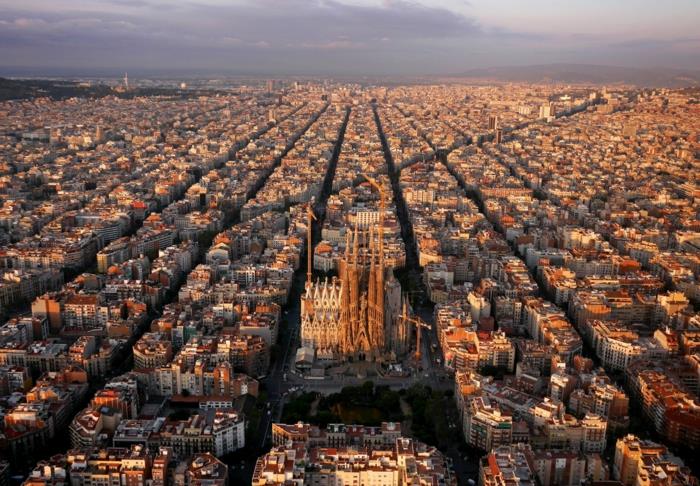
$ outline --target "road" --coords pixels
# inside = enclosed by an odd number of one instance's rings
[[[300,324],[300,297],[305,285],[305,253],[300,268],[295,274],[293,286],[284,314],[278,342],[279,356],[275,356],[268,376],[262,380],[266,391],[269,404],[269,413],[265,412],[259,423],[255,436],[258,440],[256,446],[261,452],[269,449],[268,440],[272,422],[280,420],[290,388],[296,387],[305,391],[314,391],[325,394],[338,392],[345,386],[361,385],[366,379],[342,376],[319,379],[306,378],[294,372],[295,349],[297,349]],[[439,351],[433,351],[433,344],[437,345],[437,334],[433,331],[423,331],[421,369],[408,377],[371,377],[372,381],[379,385],[386,385],[393,389],[399,389],[409,387],[415,384],[423,384],[442,389],[451,389],[453,385],[449,376],[439,366],[435,366],[435,360],[439,355]],[[319,200],[315,202],[314,208],[317,219],[314,224],[313,233],[314,243],[318,242],[325,212],[326,202],[330,194],[336,166],[350,112],[348,108],[324,181],[324,186]],[[427,322],[432,322],[432,308],[426,308],[421,310],[421,317]],[[384,143],[386,143],[378,121],[378,130]],[[414,245],[412,255],[412,261],[417,263]],[[405,204],[401,195],[398,203],[403,203],[405,216]],[[391,159],[390,171],[395,172]],[[407,218],[402,218],[405,224]]]
[[[304,252],[300,263],[300,267],[295,273],[292,287],[280,326],[280,332],[277,349],[281,352],[279,356],[273,356],[273,363],[269,374],[262,382],[267,392],[269,407],[269,411],[264,412],[255,435],[259,440],[258,447],[261,452],[267,450],[268,446],[267,442],[272,422],[280,420],[288,390],[294,385],[284,381],[284,375],[290,371],[295,357],[300,324],[300,300],[305,284],[306,252]],[[316,217],[313,227],[313,242],[318,242],[320,238],[323,219],[327,200],[331,192],[332,184],[350,113],[349,107],[345,112],[344,119],[339,131],[334,151],[328,166],[320,196],[313,206]]]
[[[260,440],[256,445],[260,455],[269,449],[268,441],[272,422],[281,420],[283,409],[292,388],[326,394],[340,392],[343,387],[360,385],[368,379],[341,375],[317,379],[305,377],[294,371],[294,353],[297,348],[300,324],[300,298],[305,282],[305,254],[301,267],[295,274],[293,287],[285,310],[278,344],[280,355],[275,357],[269,374],[263,381],[268,395],[269,411],[264,412],[255,435]],[[432,327],[428,330],[421,329],[421,365],[406,377],[392,377],[376,376],[368,378],[377,385],[387,386],[395,390],[406,388],[420,384],[441,390],[450,390],[454,387],[453,376],[443,368],[444,358],[440,348],[436,326],[434,322],[432,305],[416,305],[413,311]],[[406,205],[398,180],[401,169],[426,158],[421,153],[396,167],[384,134],[377,108],[373,105],[376,124],[387,164],[402,234],[407,250],[406,260],[409,280],[418,286],[418,293],[424,296],[415,240]],[[350,111],[348,108],[344,123],[324,180],[324,185],[320,198],[313,206],[317,217],[313,230],[313,244],[318,242],[338,158]],[[461,457],[457,451],[449,451],[449,455],[455,460],[457,468],[462,473],[474,473],[474,461]],[[446,154],[460,146],[472,144],[473,138],[466,137],[444,151],[434,147],[434,158],[446,163]],[[491,133],[477,136],[477,143],[493,138]]]

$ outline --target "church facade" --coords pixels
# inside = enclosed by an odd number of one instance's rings
[[[339,277],[308,284],[301,300],[301,345],[315,350],[316,359],[339,361],[359,361],[390,362],[406,354],[409,347],[409,328],[405,318],[408,311],[408,302],[402,295],[400,284],[394,277],[392,268],[385,263],[382,235],[373,231],[371,227],[365,233],[356,228],[347,237],[344,255],[339,264]]]

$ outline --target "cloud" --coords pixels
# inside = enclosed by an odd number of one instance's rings
[[[380,66],[415,52],[412,47],[424,42],[438,42],[481,35],[482,29],[475,20],[441,7],[429,6],[403,0],[394,0],[372,5],[357,5],[334,0],[259,0],[173,2],[164,9],[160,0],[38,0],[33,9],[0,9],[0,21],[3,27],[0,37],[0,62],[7,62],[11,52],[26,53],[44,47],[43,53],[52,63],[68,52],[96,53],[112,52],[115,59],[137,59],[149,56],[162,63],[175,59],[181,64],[187,59],[195,66],[235,63],[239,66],[284,66],[295,69],[325,68],[350,67],[350,63]],[[326,59],[321,52],[345,54]],[[37,54],[37,62],[41,62],[41,54]]]
[[[532,24],[529,31],[516,31],[483,24],[477,17],[464,14],[477,10],[476,5],[455,0],[445,3],[434,0],[335,0],[33,0],[0,6],[0,65],[17,65],[19,61],[39,66],[70,65],[82,68],[116,66],[115,70],[142,68],[172,67],[308,74],[345,73],[404,73],[447,72],[476,66],[531,62],[592,60],[592,56],[609,56],[638,49],[646,43],[632,39],[629,46],[615,36],[587,38],[564,32],[557,35],[540,33]],[[655,44],[655,53],[678,50],[677,46]],[[679,62],[697,59],[688,53]],[[682,45],[695,45],[687,39]]]
[[[261,35],[273,46],[294,46],[315,49],[319,45],[340,42],[371,44],[373,39],[390,38],[409,41],[440,38],[461,37],[479,33],[480,29],[475,21],[445,9],[425,6],[405,1],[393,1],[374,6],[353,5],[331,0],[309,1],[290,0],[286,1],[260,0],[251,4],[225,5],[212,5],[194,4],[182,12],[183,17],[199,19],[213,28],[235,31],[237,37],[252,40]]]
[[[457,37],[478,33],[480,29],[475,21],[445,9],[425,6],[405,1],[391,1],[375,6],[352,5],[332,0],[307,1],[295,0],[262,0],[246,3],[215,4],[193,3],[179,4],[178,8],[165,10],[156,8],[157,4],[142,0],[107,0],[103,3],[125,7],[99,15],[86,5],[81,13],[80,4],[58,0],[53,10],[48,6],[41,16],[32,16],[22,11],[0,13],[2,20],[12,22],[18,27],[33,28],[36,36],[72,25],[79,29],[82,22],[87,26],[101,22],[111,28],[118,27],[117,21],[132,30],[139,28],[151,32],[169,32],[174,42],[184,35],[204,41],[213,38],[212,32],[221,32],[221,39],[241,39],[244,44],[265,47],[292,46],[313,49],[323,46],[334,46],[338,47],[371,43],[381,39],[412,40]],[[74,38],[79,39],[82,33],[74,32]]]
[[[674,37],[676,38],[664,39],[642,38],[632,39],[610,43],[609,46],[613,48],[633,49],[637,50],[641,48],[644,49],[682,48],[696,48],[700,47],[700,37]]]
[[[356,42],[345,40],[338,39],[338,40],[323,42],[305,42],[299,45],[303,48],[316,49],[329,49],[333,50],[338,49],[354,49],[363,48],[367,45],[363,42]],[[294,44],[288,44],[289,47],[294,47]]]
[[[20,17],[10,22],[6,22],[7,25],[13,26],[20,29],[28,29],[46,26],[47,24],[43,19],[33,18],[28,18]]]
[[[145,0],[103,0],[107,3],[110,3],[114,5],[120,6],[131,7],[143,8],[152,6],[152,4]]]

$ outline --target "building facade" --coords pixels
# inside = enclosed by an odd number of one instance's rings
[[[371,227],[368,233],[363,233],[356,229],[347,238],[344,257],[339,262],[339,277],[330,281],[319,281],[308,285],[301,301],[301,330],[302,346],[314,349],[318,359],[373,361],[379,362],[393,359],[406,353],[408,349],[409,335],[406,317],[408,304],[401,294],[401,286],[393,276],[392,269],[385,263],[383,237],[380,229],[376,234]],[[369,238],[367,251],[360,252],[360,239]]]

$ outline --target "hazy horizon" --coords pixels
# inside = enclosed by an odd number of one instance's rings
[[[575,1],[552,4],[544,0],[465,1],[461,0],[230,0],[189,1],[135,0],[32,0],[22,3],[0,1],[0,71],[6,73],[110,75],[125,71],[146,73],[202,71],[208,73],[251,75],[365,75],[369,76],[453,74],[479,68],[569,63],[648,68],[700,69],[700,35],[695,31],[700,15],[700,1],[678,0],[662,8],[652,0]]]

